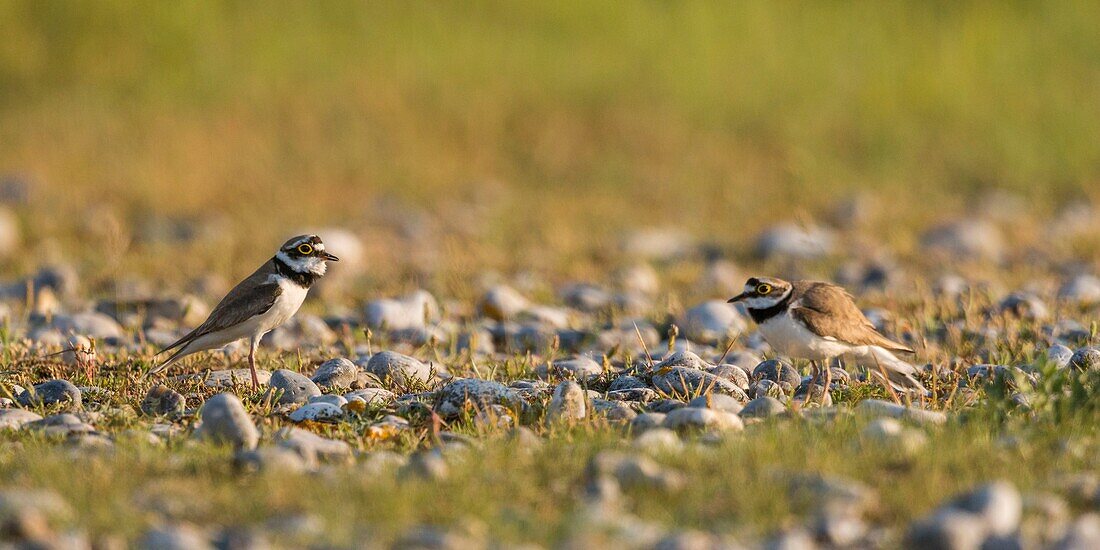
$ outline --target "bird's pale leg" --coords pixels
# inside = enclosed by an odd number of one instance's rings
[[[825,367],[824,374],[824,385],[822,399],[822,407],[827,405],[826,401],[828,398],[831,402],[830,393],[832,375],[831,370],[832,367],[827,362]]]
[[[253,389],[257,389],[259,386],[258,378],[255,361],[255,356],[259,342],[259,338],[253,338],[250,343],[249,362],[250,371]]]
[[[813,399],[813,387],[818,381],[820,377],[820,370],[817,361],[811,361],[811,379],[808,385],[805,402],[808,407],[812,403]]]

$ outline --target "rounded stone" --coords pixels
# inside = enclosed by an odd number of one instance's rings
[[[759,397],[748,402],[741,411],[740,416],[744,418],[765,418],[775,416],[786,411],[786,406],[778,400],[772,397]]]
[[[17,396],[17,401],[23,406],[52,405],[66,403],[75,408],[80,408],[82,404],[82,396],[80,390],[67,380],[53,379],[33,386]]]
[[[1079,349],[1073,353],[1068,363],[1069,367],[1075,370],[1081,371],[1100,370],[1100,348],[1089,347]]]
[[[551,377],[568,378],[580,381],[589,382],[603,375],[603,368],[601,364],[587,356],[579,356],[571,358],[551,361],[547,364],[543,364],[536,368],[536,374],[541,378],[546,379]]]
[[[688,402],[688,407],[707,408],[737,414],[743,409],[742,403],[731,396],[717,393],[705,395],[697,397]]]
[[[272,374],[269,382],[270,388],[268,393],[275,394],[280,391],[277,403],[286,404],[305,403],[312,397],[322,395],[321,391],[313,381],[301,374],[285,369],[279,369]]]
[[[343,416],[343,410],[338,406],[331,403],[323,402],[317,402],[315,403],[308,403],[290,413],[288,417],[292,422],[315,421],[327,421],[339,418]]]
[[[769,359],[758,364],[753,370],[753,380],[767,380],[778,383],[786,382],[792,387],[797,387],[801,382],[801,376],[797,370],[788,363],[777,359]]]
[[[153,387],[147,393],[141,404],[141,409],[144,414],[151,416],[175,416],[182,415],[186,408],[186,399],[182,394],[162,384]]]
[[[391,351],[382,351],[370,357],[366,365],[366,370],[384,380],[388,380],[398,384],[408,385],[414,383],[425,383],[431,380],[433,375],[431,367],[412,357]]]
[[[555,389],[546,413],[546,420],[547,424],[574,422],[586,418],[586,395],[580,385],[572,381],[562,381]]]
[[[357,379],[359,370],[358,366],[348,359],[340,357],[326,361],[319,366],[311,379],[319,388],[323,388],[328,390],[337,389],[345,389],[350,388]]]
[[[719,344],[734,336],[743,332],[747,329],[747,323],[734,305],[722,300],[711,300],[688,309],[679,321],[684,336],[690,340],[707,344]]]
[[[694,407],[685,407],[669,412],[661,426],[672,430],[689,429],[724,430],[738,431],[744,428],[740,417],[734,414],[718,410]]]
[[[196,433],[198,437],[220,443],[232,444],[236,447],[250,449],[255,448],[259,440],[259,432],[241,401],[236,395],[229,393],[220,393],[207,400],[202,409],[201,416],[202,423]]]

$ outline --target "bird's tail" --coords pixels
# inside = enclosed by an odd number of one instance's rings
[[[890,352],[880,348],[873,347],[869,354],[867,367],[872,376],[881,383],[888,385],[896,391],[906,393],[918,393],[925,396],[928,392],[927,388],[915,377],[917,370],[915,366],[898,358]]]
[[[190,344],[182,346],[178,349],[162,363],[154,367],[141,376],[141,380],[148,377],[162,372],[184,357],[189,354],[188,348],[190,347]]]

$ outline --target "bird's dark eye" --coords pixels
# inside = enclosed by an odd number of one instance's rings
[[[311,244],[306,243],[298,245],[297,249],[298,253],[302,255],[309,255],[313,253],[314,249]]]
[[[771,293],[774,288],[770,285],[765,283],[761,283],[756,288],[756,293],[760,295],[766,295]]]

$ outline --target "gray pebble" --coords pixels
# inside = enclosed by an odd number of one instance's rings
[[[1080,371],[1100,370],[1100,348],[1087,347],[1079,349],[1072,355],[1068,365],[1071,368]]]
[[[443,387],[437,394],[438,405],[437,410],[446,417],[454,417],[460,415],[463,411],[486,407],[495,404],[503,405],[514,410],[523,408],[525,404],[519,394],[514,390],[494,381],[467,378],[453,380]]]
[[[40,415],[23,409],[0,409],[0,431],[7,429],[18,430],[27,423],[43,419]]]
[[[314,373],[311,379],[318,387],[329,391],[349,388],[357,381],[359,369],[352,361],[341,357],[329,360],[321,364]]]
[[[278,404],[284,404],[306,403],[312,397],[321,395],[321,391],[313,381],[301,374],[285,369],[279,369],[273,373],[270,379],[268,392],[273,395],[278,394]]]
[[[412,357],[391,351],[383,351],[372,356],[368,361],[365,368],[369,372],[377,376],[383,380],[387,380],[397,384],[406,385],[417,383],[426,383],[432,379],[432,371],[430,367],[422,362]]]
[[[683,398],[691,397],[706,393],[720,393],[729,395],[743,402],[748,401],[748,397],[742,389],[730,381],[705,371],[684,367],[673,367],[661,373],[657,373],[652,376],[652,385],[658,390],[674,397]]]
[[[826,256],[833,252],[835,245],[835,236],[828,230],[816,227],[804,227],[791,223],[784,223],[767,228],[758,238],[756,244],[756,252],[758,256],[768,259],[772,258],[791,259],[811,259]]]
[[[786,406],[778,400],[772,397],[759,397],[748,402],[740,412],[740,416],[744,418],[766,418],[778,415],[786,411]]]
[[[697,397],[688,402],[688,407],[707,408],[726,412],[734,414],[740,413],[743,408],[742,403],[733,397],[723,394],[714,393]]]
[[[555,389],[546,413],[546,420],[547,424],[574,422],[586,418],[586,397],[583,389],[574,381],[562,381]]]
[[[82,405],[82,398],[80,390],[74,385],[66,380],[56,379],[37,384],[18,395],[17,400],[21,406],[52,405],[62,403],[68,403],[71,407],[79,409]]]
[[[752,376],[753,380],[767,380],[778,383],[785,382],[792,387],[797,387],[801,382],[801,376],[797,370],[788,363],[775,359],[770,359],[762,362],[753,369]]]
[[[341,462],[349,460],[352,455],[352,450],[349,444],[343,441],[326,438],[309,431],[294,427],[286,427],[277,432],[274,438],[278,446],[292,450],[302,457],[306,464],[316,464],[320,462]]]
[[[688,309],[680,320],[679,324],[684,336],[690,340],[713,345],[722,343],[734,336],[743,332],[747,329],[747,323],[734,305],[728,303],[724,300],[712,300]]]
[[[744,428],[740,417],[732,413],[711,409],[692,407],[685,407],[669,412],[661,426],[672,430],[693,429],[701,429],[727,431],[725,430],[738,431]]]
[[[590,382],[599,377],[603,374],[603,366],[598,362],[587,356],[580,356],[571,358],[552,361],[548,364],[539,365],[536,369],[536,373],[540,378],[547,379],[552,377],[559,378],[567,378],[584,382]]]
[[[229,393],[220,393],[207,400],[203,406],[201,415],[202,423],[196,432],[196,436],[217,442],[231,444],[239,448],[251,449],[255,448],[259,440],[259,432],[245,409],[243,404],[236,395]]]
[[[947,417],[944,413],[912,407],[907,407],[891,402],[875,399],[871,399],[860,402],[856,407],[856,411],[872,416],[881,416],[895,418],[906,419],[921,424],[941,424],[946,423]]]
[[[330,403],[323,403],[308,403],[290,413],[288,417],[292,422],[314,421],[328,421],[337,419],[343,416],[343,410],[339,407]]]

